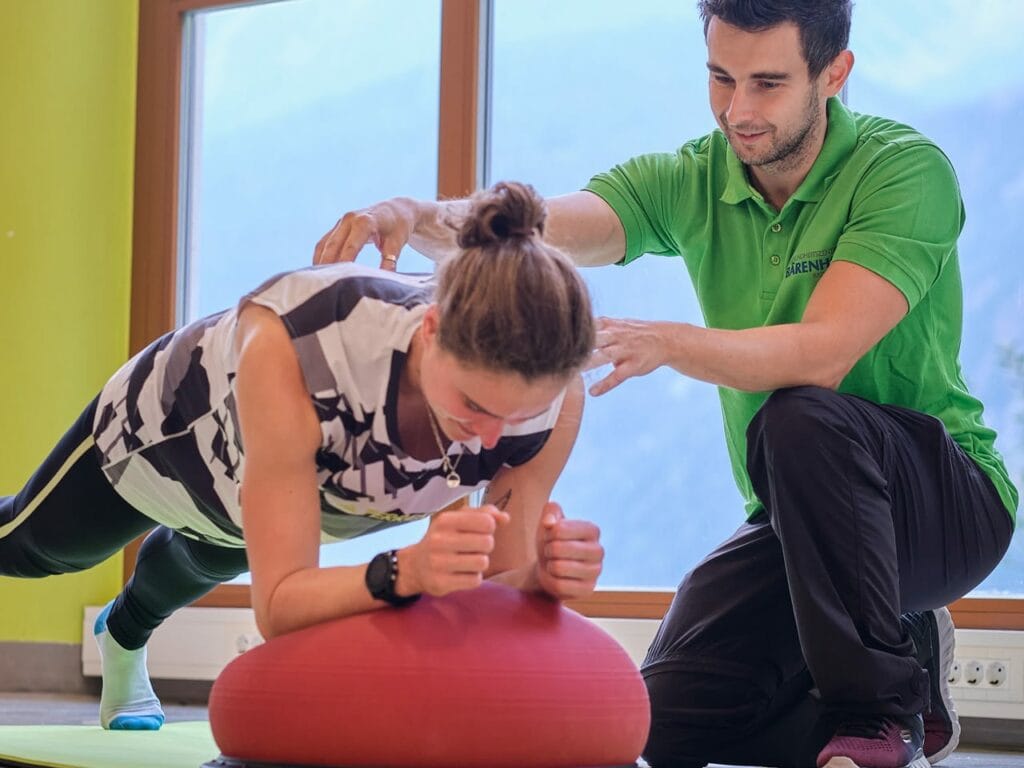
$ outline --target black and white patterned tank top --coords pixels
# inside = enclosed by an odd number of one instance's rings
[[[448,454],[459,459],[460,487],[448,488],[441,459],[420,462],[397,447],[397,399],[399,380],[411,340],[433,296],[433,277],[398,275],[353,264],[339,264],[279,274],[242,299],[271,309],[281,318],[292,340],[322,431],[316,459],[320,489],[322,541],[340,540],[421,518],[486,485],[502,467],[524,464],[542,448],[557,418],[564,392],[545,413],[522,424],[509,425],[493,449],[483,449],[479,439],[452,443]],[[155,521],[193,537],[228,546],[243,546],[239,492],[246,461],[238,426],[234,390],[237,361],[234,344],[238,307],[192,323],[164,336],[132,358],[109,381],[100,394],[93,432],[103,471],[121,497]]]

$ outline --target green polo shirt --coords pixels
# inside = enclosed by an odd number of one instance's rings
[[[693,281],[707,327],[733,329],[799,322],[818,280],[833,260],[849,261],[873,271],[895,285],[906,296],[910,313],[855,365],[839,387],[839,391],[928,413],[942,420],[951,435],[990,477],[1013,518],[1019,498],[994,443],[995,433],[982,422],[982,404],[967,390],[958,359],[962,327],[962,290],[956,243],[965,219],[957,181],[948,159],[932,142],[910,128],[891,121],[850,112],[837,98],[828,102],[828,128],[824,145],[810,172],[780,212],[775,210],[749,182],[745,168],[719,130],[686,144],[676,152],[638,156],[592,179],[586,189],[600,196],[617,212],[626,233],[625,264],[646,253],[682,257]],[[746,472],[746,427],[768,395],[719,387],[732,469],[751,516],[761,509]]]

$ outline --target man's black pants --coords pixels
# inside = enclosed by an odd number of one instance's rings
[[[642,665],[651,700],[653,720],[645,757],[654,768],[690,768],[712,762],[806,768],[831,736],[836,716],[846,713],[913,714],[928,708],[928,677],[915,660],[913,644],[900,625],[900,613],[941,607],[966,594],[988,575],[1009,548],[1013,523],[990,480],[951,438],[939,419],[811,386],[774,392],[748,428],[748,472],[766,511],[750,520],[685,577]]]

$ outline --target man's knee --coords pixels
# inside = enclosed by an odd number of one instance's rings
[[[822,450],[827,446],[841,444],[834,438],[844,432],[843,395],[822,387],[802,386],[779,390],[773,393],[754,416],[747,429],[747,469],[755,490],[761,499],[769,498],[771,481],[788,473],[798,473],[800,477],[819,471],[827,471],[827,462],[823,460]]]
[[[645,676],[651,708],[651,726],[642,756],[652,768],[697,768],[706,764],[698,755],[702,750],[702,733],[705,729],[699,724],[692,722],[692,713],[685,711],[688,707],[697,712],[701,711],[701,704],[695,696],[691,697],[679,675],[663,673]]]
[[[768,398],[752,419],[747,429],[748,455],[754,450],[777,449],[800,445],[801,440],[821,429],[830,414],[834,413],[835,405],[843,396],[830,389],[814,386],[800,386],[775,391]]]
[[[768,709],[772,694],[760,684],[756,670],[744,663],[723,659],[716,663],[695,657],[688,663],[681,659],[654,667],[646,667],[643,671],[651,706],[652,724],[643,758],[655,768],[686,768],[701,766],[722,749],[724,742],[758,723]]]
[[[644,761],[652,768],[704,768],[707,762],[699,758],[693,759],[681,753],[676,747],[675,735],[670,728],[660,728],[652,722],[652,727],[645,747],[642,754]]]

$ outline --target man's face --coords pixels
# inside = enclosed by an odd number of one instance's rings
[[[710,101],[715,117],[738,157],[748,165],[781,172],[801,166],[812,152],[816,157],[824,132],[819,130],[825,116],[821,88],[822,76],[811,81],[803,55],[797,25],[788,22],[756,33],[741,30],[712,17],[707,36]]]

